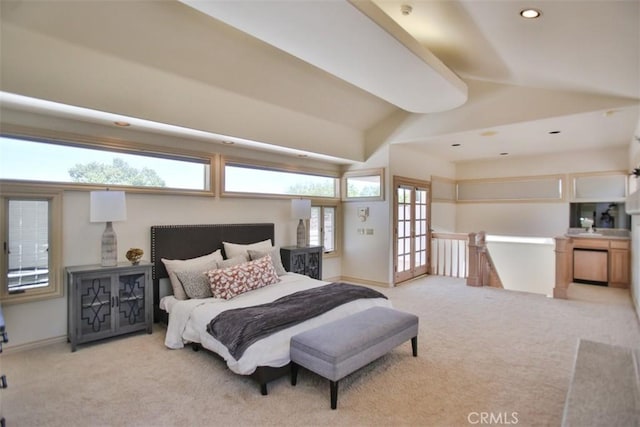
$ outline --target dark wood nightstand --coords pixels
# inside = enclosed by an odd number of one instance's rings
[[[322,279],[322,266],[323,246],[308,246],[304,247],[290,246],[285,246],[280,249],[283,266],[287,271],[306,275],[312,278],[320,280]]]

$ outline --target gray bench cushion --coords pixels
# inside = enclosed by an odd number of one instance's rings
[[[296,335],[291,340],[291,360],[296,363],[332,381],[336,381],[382,356],[397,346],[417,336],[418,332],[418,317],[412,314],[384,307],[374,307]]]

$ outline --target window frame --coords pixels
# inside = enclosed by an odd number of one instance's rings
[[[374,169],[364,169],[344,172],[341,178],[341,187],[342,201],[385,201],[385,183],[384,168],[376,168]],[[353,197],[348,195],[349,178],[367,177],[368,176],[379,176],[380,182],[380,196]]]
[[[184,195],[215,196],[216,183],[215,181],[217,160],[218,154],[186,150],[178,150],[167,147],[160,147],[131,141],[117,140],[108,137],[96,138],[89,136],[63,132],[26,128],[20,126],[6,125],[0,133],[0,137],[23,140],[39,143],[65,146],[150,157],[181,161],[191,161],[209,166],[205,181],[209,189],[201,190],[172,188],[168,187],[152,187],[89,183],[78,183],[55,181],[22,180],[16,179],[0,179],[0,182],[15,183],[23,183],[36,186],[53,186],[60,189],[88,191],[105,188],[126,190],[131,193],[142,193]]]
[[[260,198],[282,198],[286,199],[297,198],[306,198],[314,200],[322,200],[329,201],[331,200],[340,201],[340,177],[338,173],[330,171],[311,168],[306,168],[278,163],[265,162],[243,159],[235,157],[220,156],[219,180],[221,197],[237,197]],[[326,177],[334,179],[335,190],[335,196],[302,195],[294,194],[268,193],[260,193],[229,191],[225,190],[226,184],[226,165],[242,167],[249,169],[266,170],[277,172],[294,173],[305,175]]]
[[[321,213],[320,217],[322,222],[321,226],[321,236],[320,241],[324,243],[324,221],[323,212],[325,207],[335,208],[334,227],[334,250],[329,252],[324,251],[324,246],[322,243],[323,249],[323,257],[328,258],[341,256],[342,228],[342,212],[340,201],[329,202],[325,200],[320,200],[310,199],[312,200],[311,204],[312,208],[321,208]],[[307,241],[310,241],[310,219],[306,221]]]
[[[0,259],[0,304],[14,304],[32,302],[64,296],[64,283],[62,271],[62,262],[63,258],[62,251],[62,227],[63,191],[51,187],[20,183],[7,183],[0,181],[0,237],[3,243],[2,255]],[[8,260],[6,244],[8,240],[8,203],[9,199],[30,200],[28,199],[41,200],[45,199],[49,201],[49,285],[45,287],[27,289],[19,293],[9,294],[8,289]]]

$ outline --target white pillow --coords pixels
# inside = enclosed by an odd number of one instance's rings
[[[249,249],[248,253],[251,260],[255,260],[263,257],[267,255],[270,255],[273,265],[278,276],[281,276],[287,273],[282,263],[279,247],[272,247],[268,249],[258,250]]]
[[[184,290],[180,281],[176,275],[176,271],[202,269],[202,271],[207,271],[207,267],[210,265],[211,261],[218,262],[223,260],[222,254],[220,249],[219,249],[210,254],[186,260],[177,260],[161,259],[168,273],[173,290],[174,298],[181,300],[186,300],[188,297]]]
[[[249,260],[248,250],[266,250],[272,248],[271,238],[263,241],[250,244],[238,244],[234,243],[224,242],[223,243],[225,254],[227,259],[234,258],[240,256],[244,256],[247,261]]]
[[[239,257],[230,258],[217,262],[216,266],[218,269],[227,268],[244,263],[245,262],[249,261],[246,256],[237,256]]]

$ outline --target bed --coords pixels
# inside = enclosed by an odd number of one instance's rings
[[[250,224],[161,225],[151,227],[151,255],[154,298],[154,319],[168,324],[164,343],[168,348],[179,349],[190,343],[195,350],[203,347],[224,360],[231,371],[241,375],[251,375],[259,384],[262,395],[267,395],[267,382],[289,373],[289,342],[292,335],[375,306],[392,306],[387,298],[361,298],[342,304],[326,312],[275,333],[248,346],[240,358],[233,357],[228,348],[209,333],[207,328],[212,319],[222,312],[241,307],[254,307],[303,290],[314,292],[328,288],[329,282],[317,280],[295,273],[279,274],[277,283],[246,292],[228,300],[217,298],[199,298],[180,300],[173,295],[168,273],[162,259],[187,260],[209,254],[219,249],[226,258],[223,242],[231,242],[241,245],[269,240],[275,247],[274,224],[268,223]]]

